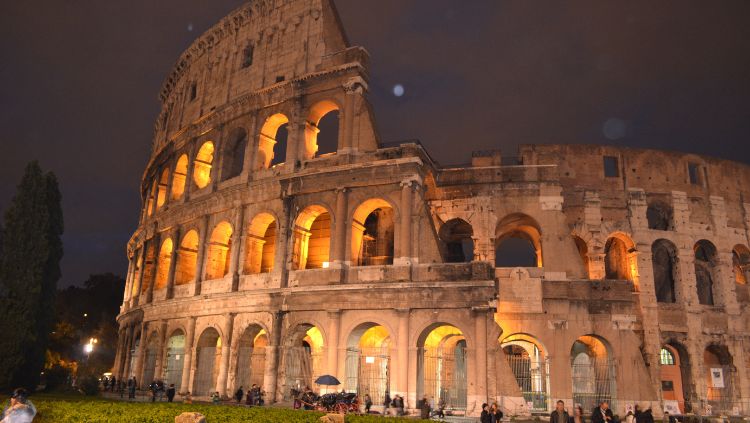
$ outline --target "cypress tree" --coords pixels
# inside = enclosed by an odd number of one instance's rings
[[[6,211],[0,263],[0,350],[0,388],[23,387],[34,389],[38,383],[44,363],[48,340],[54,318],[54,304],[57,282],[61,275],[59,264],[63,251],[60,237],[63,231],[63,216],[60,202],[61,198],[56,177],[51,173],[44,174],[35,160],[28,164],[16,194]]]

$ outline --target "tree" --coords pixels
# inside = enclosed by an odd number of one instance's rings
[[[63,232],[63,218],[61,204],[61,196],[55,175],[51,172],[44,174],[38,163],[34,161],[27,165],[16,194],[6,212],[0,261],[0,334],[0,387],[5,389],[18,386],[34,389],[38,382],[44,364],[49,335],[53,327],[56,285],[61,275],[59,264],[63,254],[61,236]]]

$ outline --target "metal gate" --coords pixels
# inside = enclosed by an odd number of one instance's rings
[[[429,349],[420,351],[418,364],[422,374],[422,393],[429,399],[434,398],[436,404],[440,399],[445,402],[447,410],[465,411],[467,406],[467,348],[461,345],[446,351],[442,349],[435,350]]]
[[[246,391],[254,384],[263,387],[265,367],[265,348],[241,347],[238,351],[238,358],[237,373],[235,385],[238,389],[241,385]]]
[[[148,386],[155,381],[155,370],[157,354],[155,348],[148,348],[146,352],[144,359],[143,382],[142,380],[143,386]]]
[[[215,388],[215,376],[216,347],[202,347],[198,349],[197,358],[197,364],[194,377],[193,392],[191,393],[195,396],[208,396]]]
[[[724,387],[712,387],[712,379],[709,379],[707,390],[707,402],[710,407],[710,414],[714,415],[725,414],[732,414],[735,405],[733,398],[733,392],[734,370],[733,366],[723,365],[708,365],[709,371],[713,371],[713,369],[720,368],[722,373],[722,380]]]
[[[300,390],[306,387],[313,388],[313,381],[320,375],[320,371],[322,367],[322,355],[318,352],[314,352],[306,346],[300,347],[286,347],[284,357],[285,380],[284,399],[288,400],[292,398],[291,391],[293,389]]]
[[[599,358],[591,357],[585,353],[581,353],[573,359],[572,368],[573,398],[574,404],[580,404],[584,410],[590,410],[597,406],[601,401],[607,401],[612,409],[617,409],[616,401],[615,380],[615,366],[612,360],[605,358]]]
[[[131,358],[129,366],[129,373],[128,377],[131,378],[135,376],[136,369],[135,368],[135,364],[137,361],[138,354],[139,350],[140,341],[138,338],[131,349]],[[139,382],[143,382],[141,381],[136,381]]]
[[[165,384],[168,386],[173,383],[177,392],[180,392],[182,379],[184,355],[184,348],[169,348],[167,351],[166,360],[166,364],[164,372],[165,376]]]
[[[346,376],[345,387],[346,391],[356,393],[361,397],[368,393],[371,399],[374,404],[382,404],[385,398],[385,393],[389,391],[390,370],[389,369],[390,359],[387,348],[367,348],[363,349],[347,348],[346,365]]]
[[[517,383],[526,403],[531,405],[531,411],[544,412],[549,411],[549,363],[547,359],[538,359],[520,355],[506,354],[507,361],[516,379]]]

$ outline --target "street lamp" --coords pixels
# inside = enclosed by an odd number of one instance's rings
[[[95,338],[90,338],[89,342],[88,343],[84,345],[84,351],[87,355],[87,362],[89,358],[91,353],[92,353],[94,348],[94,344],[98,343],[98,340]]]

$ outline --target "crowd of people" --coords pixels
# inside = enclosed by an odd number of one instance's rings
[[[237,403],[237,404],[241,404],[244,396],[245,400],[245,404],[251,406],[264,406],[264,399],[263,399],[265,392],[256,384],[252,384],[251,388],[245,393],[242,386],[235,392],[234,397]]]
[[[654,419],[652,409],[641,410],[637,404],[633,411],[628,411],[623,421],[617,418],[610,409],[607,401],[601,401],[598,406],[591,411],[590,423],[654,423]],[[549,423],[587,423],[584,414],[583,408],[579,405],[576,406],[572,415],[566,410],[564,400],[557,401],[555,410],[551,412]],[[664,423],[674,423],[675,419],[665,412]],[[492,423],[495,421],[486,418],[483,410],[481,423]]]

